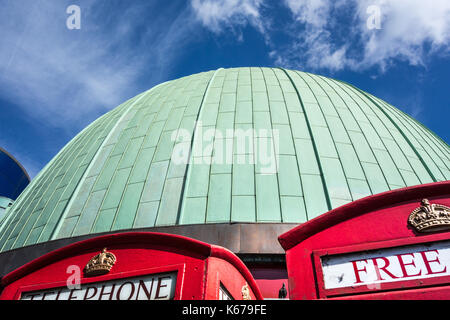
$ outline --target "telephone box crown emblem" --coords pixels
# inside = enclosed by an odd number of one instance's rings
[[[241,292],[242,296],[242,300],[251,300],[250,291],[248,287],[248,284],[247,283],[242,287]]]
[[[85,271],[86,275],[91,276],[95,276],[104,274],[108,273],[116,262],[116,256],[112,253],[107,251],[107,248],[104,248],[101,253],[97,254],[92,258],[90,260],[85,267]]]
[[[448,229],[450,229],[450,208],[446,206],[438,204],[430,204],[429,199],[423,199],[421,202],[421,206],[415,209],[410,215],[408,220],[409,224],[413,227],[419,232],[425,232],[438,231]]]

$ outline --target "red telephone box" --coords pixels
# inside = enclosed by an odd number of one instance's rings
[[[2,280],[3,289],[0,299],[49,300],[164,300],[173,299],[177,300],[262,299],[259,289],[249,271],[239,258],[227,249],[180,236],[159,233],[135,232],[106,235],[75,243],[47,254],[6,275]]]
[[[400,189],[364,198],[335,209],[293,229],[279,237],[279,241],[285,250],[289,281],[290,299],[450,299],[450,181],[436,183]]]

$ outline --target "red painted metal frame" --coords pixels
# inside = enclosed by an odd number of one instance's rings
[[[426,287],[419,289],[412,289],[389,291],[371,293],[369,294],[351,295],[333,298],[333,300],[398,300],[402,299],[415,300],[448,300],[450,296],[450,286],[439,286],[435,287]]]
[[[244,263],[234,254],[229,250],[225,248],[215,245],[211,245],[211,257],[218,258],[228,262],[238,270],[247,282],[256,299],[260,300],[264,299],[251,273]]]
[[[245,278],[240,275],[237,269],[232,266],[229,262],[216,257],[210,257],[207,262],[207,267],[208,271],[206,275],[205,298],[207,300],[217,300],[219,297],[219,290],[221,282],[234,300],[242,300],[242,289],[247,282],[246,282]],[[257,296],[249,289],[251,299],[255,300]]]
[[[286,259],[288,272],[290,299],[315,299],[328,298],[339,299],[343,298],[356,299],[360,298],[369,299],[379,297],[386,299],[394,298],[413,299],[424,297],[428,297],[428,293],[434,297],[439,296],[438,283],[433,280],[420,280],[430,287],[429,291],[414,289],[398,291],[402,286],[394,288],[386,284],[381,286],[386,290],[382,292],[358,292],[358,290],[340,289],[324,292],[323,287],[323,277],[318,257],[322,254],[333,252],[338,253],[365,251],[375,248],[386,248],[404,245],[409,245],[438,240],[445,240],[450,239],[450,232],[442,232],[431,234],[423,234],[415,232],[407,223],[407,219],[411,211],[418,207],[422,198],[429,198],[432,203],[439,203],[450,206],[450,181],[439,182],[394,190],[364,198],[335,209],[303,224],[287,232],[279,237],[279,242],[286,251]],[[445,296],[450,287],[444,287],[448,280],[441,277],[439,284],[442,288],[441,297]],[[404,283],[409,286],[413,286],[413,282]]]
[[[321,258],[325,256],[356,253],[359,252],[400,247],[404,247],[413,245],[434,243],[445,240],[449,240],[449,234],[437,234],[419,238],[408,238],[378,242],[366,244],[362,244],[351,246],[317,250],[312,250],[312,255],[317,276],[317,281],[319,298],[335,297],[353,294],[366,293],[378,291],[386,291],[410,288],[414,288],[450,284],[450,276],[445,276],[430,278],[419,279],[400,281],[381,283],[377,284],[380,288],[368,288],[367,285],[363,285],[334,289],[325,289],[323,278],[323,272]]]
[[[450,181],[445,181],[399,189],[378,194],[354,201],[330,211],[311,220],[279,236],[278,239],[281,245],[286,251],[313,235],[341,222],[364,214],[378,209],[384,207],[392,206],[393,204],[411,200],[420,199],[424,197],[432,197],[446,195],[450,195]]]
[[[62,281],[46,281],[38,278],[39,272],[49,278],[45,271],[53,265],[69,262],[84,266],[91,257],[105,246],[114,249],[117,255],[121,255],[121,261],[127,261],[130,254],[136,261],[130,260],[127,264],[123,264],[119,267],[114,266],[110,274],[93,278],[82,278],[80,283],[102,282],[120,278],[125,278],[151,273],[177,271],[177,279],[175,299],[203,299],[205,294],[203,281],[207,272],[207,260],[212,257],[217,257],[230,265],[238,271],[248,284],[251,291],[256,299],[263,299],[257,285],[250,272],[241,260],[229,250],[186,237],[161,233],[143,232],[129,232],[102,236],[78,242],[51,252],[23,266],[3,277],[1,282],[4,289],[1,294],[0,299],[17,299],[23,291],[33,288],[33,291],[61,286]],[[144,249],[148,251],[159,251],[167,263],[163,265],[154,265],[159,262],[139,260],[139,254]],[[193,283],[194,279],[198,279],[197,284]],[[59,275],[61,278],[61,272],[58,268]]]

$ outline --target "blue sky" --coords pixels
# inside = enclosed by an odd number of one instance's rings
[[[195,73],[223,67],[262,66],[291,68],[320,74],[346,81],[385,100],[419,120],[449,143],[450,93],[450,0],[423,1],[419,0],[216,0],[164,1],[150,0],[0,0],[0,145],[14,155],[26,168],[32,177],[71,139],[93,120],[124,101],[161,82]],[[72,4],[81,8],[81,30],[70,30],[66,27],[67,9]],[[368,28],[368,21],[379,16],[380,28]]]

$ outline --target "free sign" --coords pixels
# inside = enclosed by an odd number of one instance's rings
[[[338,255],[324,256],[321,258],[325,289],[332,289],[350,287],[365,285],[375,290],[377,284],[409,280],[448,276],[450,275],[450,240],[437,243],[429,244],[424,244],[376,250]]]

